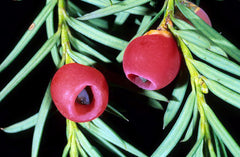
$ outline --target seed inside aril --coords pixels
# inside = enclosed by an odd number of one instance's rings
[[[76,103],[82,105],[87,105],[91,104],[93,96],[91,89],[88,85],[87,87],[82,90],[78,95],[76,99]]]
[[[139,78],[143,81],[141,82],[146,83],[148,80],[144,78],[139,76]]]
[[[152,84],[150,83],[152,82],[147,79],[143,77],[137,75],[131,74],[127,75],[128,77],[129,78],[133,81],[131,82],[135,82],[134,83],[143,87],[149,88],[148,87]]]
[[[105,78],[102,73],[95,68],[76,63],[70,63],[65,65],[58,69],[53,78],[51,82],[51,95],[54,103],[57,108],[62,115],[66,118],[72,121],[77,122],[87,122],[92,120],[98,117],[103,113],[107,106],[108,100],[108,96],[109,92],[108,89],[108,85]]]
[[[157,90],[165,87],[173,81],[177,75],[179,71],[181,62],[181,55],[179,51],[175,40],[171,33],[166,31],[159,31],[151,31],[145,35],[136,38],[129,43],[124,53],[123,60],[123,69],[126,76],[130,81],[139,87],[143,89],[152,90]]]

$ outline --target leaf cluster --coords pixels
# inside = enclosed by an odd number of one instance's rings
[[[190,79],[192,90],[188,97],[182,110],[170,132],[153,154],[152,156],[162,156],[159,154],[164,154],[165,157],[175,146],[183,136],[182,142],[189,140],[193,135],[194,127],[198,127],[198,133],[196,142],[190,151],[187,156],[227,156],[226,147],[231,152],[233,156],[238,156],[240,151],[240,147],[216,116],[208,104],[204,95],[208,93],[209,90],[222,100],[238,108],[239,108],[240,93],[239,92],[239,59],[240,50],[201,19],[195,13],[182,3],[176,0],[175,2],[176,6],[182,13],[192,24],[191,25],[180,19],[175,18],[171,12],[168,14],[174,25],[169,25],[169,28],[177,39],[185,60],[187,68],[190,74]],[[180,89],[177,85],[173,92],[173,96],[179,98],[175,106],[171,108],[171,101],[176,102],[175,100],[170,100],[170,102],[164,116],[164,128],[173,118],[182,102],[182,97],[187,94],[182,85],[182,92],[175,95],[175,90]],[[169,10],[174,8],[169,4]]]
[[[112,61],[94,48],[95,42],[97,42],[104,46],[106,46],[117,50],[121,50],[127,46],[128,42],[103,31],[108,28],[108,21],[99,17],[111,15],[115,16],[115,24],[120,25],[124,23],[131,14],[142,16],[148,12],[149,17],[154,14],[147,7],[139,6],[145,3],[150,2],[150,0],[142,0],[135,4],[133,0],[128,0],[123,2],[119,1],[86,1],[87,4],[99,6],[99,10],[87,14],[70,0],[67,5],[66,5],[64,0],[47,0],[46,5],[41,11],[32,23],[31,25],[4,61],[0,64],[0,71],[5,70],[17,57],[24,49],[37,33],[44,23],[46,24],[46,31],[48,39],[26,64],[0,92],[0,102],[25,78],[41,63],[46,56],[50,53],[53,61],[57,68],[61,67],[62,65],[73,61],[82,64],[92,66],[98,63],[111,63]],[[136,155],[139,156],[147,156],[117,135],[109,126],[99,119],[97,119],[91,122],[77,124],[68,120],[66,129],[68,142],[63,152],[63,156],[67,156],[69,152],[70,156],[82,155],[80,156],[102,156],[100,152],[93,147],[81,130],[83,129],[87,134],[92,135],[103,145],[108,149],[120,156],[127,156],[122,153],[123,150]],[[37,156],[38,154],[45,123],[51,107],[52,101],[50,91],[50,85],[48,85],[38,113],[22,121],[1,129],[7,133],[16,133],[34,127],[34,130],[32,146],[32,156]],[[167,98],[156,92],[140,91],[139,94],[159,100],[167,101]],[[108,111],[119,117],[127,120],[127,118],[109,104],[108,106]],[[58,24],[57,31],[55,31],[54,20],[54,9],[57,5],[58,11]],[[162,106],[156,100],[155,107],[162,109]],[[80,17],[77,19],[73,17],[76,15]],[[117,147],[123,149],[119,150]]]

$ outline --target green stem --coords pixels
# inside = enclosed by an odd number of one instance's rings
[[[168,1],[167,4],[166,13],[165,11],[164,17],[157,29],[160,30],[164,30],[168,29],[168,26],[169,24],[172,25],[172,23],[170,19],[170,15],[171,17],[174,13],[174,0],[166,0]]]
[[[204,104],[207,105],[205,99],[204,94],[202,92],[201,88],[201,84],[197,83],[197,93],[198,109],[200,114],[201,120],[201,129],[204,133],[205,137],[205,140],[207,143],[210,154],[211,157],[215,157],[216,156],[215,151],[214,151],[212,142],[211,137],[209,126],[204,110],[203,106]],[[199,79],[201,79],[200,77]]]
[[[184,58],[188,69],[191,77],[191,84],[193,91],[195,91],[197,95],[197,100],[198,110],[200,115],[200,119],[201,125],[200,124],[202,134],[203,134],[207,143],[208,147],[211,156],[215,157],[216,155],[214,151],[213,146],[211,140],[211,136],[208,122],[203,108],[203,105],[206,104],[205,98],[202,89],[206,87],[205,86],[203,87],[201,86],[206,85],[202,83],[203,81],[200,74],[198,72],[192,63],[193,58],[191,53],[187,46],[186,45],[180,37],[176,36],[178,40],[180,46],[183,53]],[[169,28],[174,34],[174,28],[171,26]]]
[[[74,157],[78,156],[78,150],[76,136],[76,132],[75,132],[77,128],[76,123],[72,121],[67,119],[66,121],[67,125],[68,135],[68,143],[70,143],[70,151],[69,153],[70,157]]]
[[[66,64],[74,62],[69,55],[69,52],[73,50],[71,50],[70,41],[68,35],[68,28],[66,22],[66,16],[67,18],[66,9],[66,4],[65,0],[59,0],[58,3],[58,13],[59,17],[58,28],[61,29],[61,44],[63,48],[63,51],[61,63],[65,62]]]
[[[68,28],[66,23],[64,21],[64,24],[62,26],[61,43],[62,47],[63,47],[63,58],[64,56],[66,60],[65,61],[66,64],[71,63],[73,63],[74,62],[69,55],[69,54],[72,50],[70,45],[70,41],[68,35]]]
[[[196,70],[194,66],[191,62],[193,59],[193,58],[190,51],[183,41],[180,37],[177,37],[179,44],[183,53],[184,58],[188,69],[190,74],[191,80],[191,84],[193,91],[196,91],[195,86],[196,86],[195,81],[197,77],[198,79],[199,74],[197,70]],[[169,27],[172,32],[173,32],[172,27]]]
[[[61,28],[63,23],[65,20],[66,13],[65,4],[65,0],[58,0],[58,16],[59,20],[58,24],[58,28]]]

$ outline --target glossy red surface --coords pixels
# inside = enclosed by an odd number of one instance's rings
[[[123,59],[123,67],[126,77],[132,82],[141,88],[151,90],[157,90],[163,88],[172,82],[177,75],[179,71],[181,62],[181,56],[178,49],[176,42],[172,36],[168,37],[162,34],[158,35],[145,35],[137,38],[130,42],[125,51]]]
[[[52,80],[51,85],[51,95],[54,103],[61,114],[68,119],[77,122],[83,122],[90,121],[100,116],[104,111],[107,106],[109,93],[108,86],[104,76],[97,70],[91,67],[75,63],[71,63],[65,65],[58,70],[55,74]],[[90,104],[82,104],[76,101],[78,96],[87,86],[91,89],[92,99]]]

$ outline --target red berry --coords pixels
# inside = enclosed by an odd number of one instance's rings
[[[194,11],[203,21],[205,21],[209,26],[213,26],[212,25],[209,17],[205,11],[199,7]]]
[[[125,51],[123,59],[123,67],[126,77],[132,82],[141,88],[151,90],[157,90],[162,88],[166,86],[174,80],[178,73],[180,68],[181,60],[181,56],[176,43],[173,37],[169,32],[165,31],[158,31],[160,33],[156,33],[157,31],[151,31],[154,33],[151,35],[146,35],[136,38],[130,42]]]
[[[51,85],[51,95],[54,103],[61,114],[66,118],[76,122],[85,122],[90,121],[98,117],[103,113],[107,106],[108,100],[109,91],[108,90],[108,86],[105,78],[102,73],[95,69],[91,67],[75,63],[71,63],[63,66],[56,72],[52,80]]]
[[[197,15],[210,26],[212,26],[210,19],[206,12],[204,10],[193,3],[188,1],[184,1],[183,3],[187,5],[187,7],[193,11],[195,11],[193,12]],[[177,8],[175,15],[175,17],[176,17],[185,21],[190,24],[192,23],[188,20],[186,18]]]

